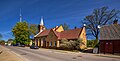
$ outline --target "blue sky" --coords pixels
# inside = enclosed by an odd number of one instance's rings
[[[108,6],[110,10],[111,9],[115,9],[113,8],[120,10],[120,0],[0,0],[0,32],[3,36],[3,38],[1,39],[7,40],[9,38],[13,38],[11,34],[11,30],[16,23],[19,22],[19,18],[20,8],[21,8],[23,19],[24,20],[28,22],[29,23],[35,24],[39,24],[40,23],[40,19],[42,15],[44,18],[44,23],[47,28],[52,28],[56,26],[57,25],[64,24],[62,23],[66,23],[71,27],[69,28],[74,28],[75,26],[79,27],[83,24],[79,23],[84,19],[84,17],[92,13],[93,9],[98,8],[105,6]]]

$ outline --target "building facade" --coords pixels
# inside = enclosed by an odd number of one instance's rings
[[[44,29],[42,27],[43,27],[45,26],[43,24],[42,26],[41,28],[40,26],[40,30],[41,32],[41,29],[42,29],[42,31],[42,32],[37,33],[39,34],[35,35],[34,39],[35,41],[35,45],[41,47],[49,48],[50,47],[59,48],[60,47],[60,43],[62,39],[73,40],[78,40],[80,37],[82,39],[82,43],[84,43],[80,45],[81,50],[82,49],[86,48],[86,42],[87,44],[86,38],[86,34],[85,27],[73,29],[68,30],[64,30],[62,26],[56,26],[55,28],[49,29]]]

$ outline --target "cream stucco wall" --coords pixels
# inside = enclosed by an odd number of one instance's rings
[[[60,27],[55,31],[59,32],[64,31],[63,27],[62,26],[58,26]]]
[[[86,33],[85,27],[84,26],[80,35],[81,40],[82,38],[82,44],[81,42],[80,48],[83,49],[87,47],[87,44]]]

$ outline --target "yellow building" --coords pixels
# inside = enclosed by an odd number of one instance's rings
[[[60,43],[62,39],[73,40],[78,40],[80,37],[82,39],[82,43],[80,45],[81,50],[82,49],[86,48],[86,42],[87,44],[86,37],[86,33],[84,25],[82,28],[71,29],[69,30],[64,30],[62,26],[56,26],[55,28],[49,29],[46,30],[43,24],[43,20],[41,20],[42,25],[41,23],[40,26],[39,30],[40,32],[36,35],[35,35],[34,39],[35,37],[35,45],[42,47],[60,47]]]

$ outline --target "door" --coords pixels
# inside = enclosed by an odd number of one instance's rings
[[[100,52],[102,52],[102,54],[105,50],[105,42],[104,41],[100,41]]]
[[[113,42],[111,41],[107,42],[105,44],[105,53],[113,53]]]

